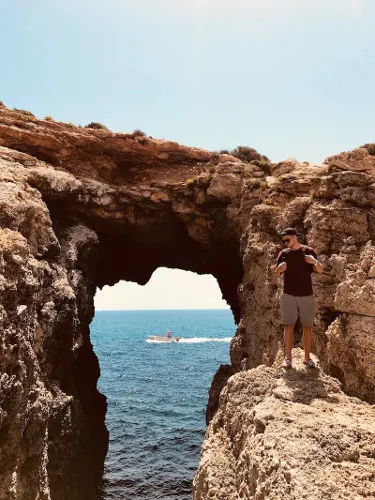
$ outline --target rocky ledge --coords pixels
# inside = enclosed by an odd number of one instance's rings
[[[303,352],[294,350],[294,368],[286,372],[277,366],[269,367],[262,365],[254,369],[238,373],[231,377],[221,394],[219,409],[209,425],[201,454],[200,466],[194,482],[194,499],[201,500],[211,498],[216,500],[265,499],[281,500],[286,499],[357,499],[375,496],[375,442],[374,409],[368,404],[342,393],[338,380],[325,375],[321,370],[305,368],[303,364]]]
[[[0,500],[49,499],[94,500],[98,498],[108,437],[104,422],[107,400],[96,389],[100,366],[91,345],[89,326],[94,313],[93,298],[97,287],[127,279],[144,285],[159,266],[183,269],[215,276],[239,326],[231,345],[231,366],[221,366],[212,383],[207,410],[208,429],[194,491],[195,498],[301,498],[328,498],[334,476],[342,478],[332,498],[359,498],[373,495],[370,472],[374,450],[375,312],[375,149],[372,144],[335,156],[318,165],[288,160],[275,165],[251,148],[238,148],[233,154],[209,152],[147,137],[143,133],[117,134],[92,124],[86,128],[37,118],[29,112],[0,108]],[[285,225],[297,227],[304,241],[316,249],[326,269],[314,278],[317,309],[313,350],[320,359],[321,372],[311,373],[298,368],[283,378],[276,367],[283,345],[278,303],[283,286],[270,270],[280,247],[278,233]],[[296,329],[296,348],[300,343],[300,329]]]

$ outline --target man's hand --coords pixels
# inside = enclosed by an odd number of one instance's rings
[[[306,255],[305,258],[305,262],[310,264],[314,265],[314,270],[319,273],[322,273],[323,271],[323,266],[319,260],[315,258],[311,255]]]
[[[316,259],[311,255],[305,255],[305,262],[309,264],[313,264],[314,266],[318,264],[318,260]]]
[[[276,267],[275,272],[277,276],[281,276],[279,275],[284,272],[287,268],[287,264],[284,262],[282,262]]]

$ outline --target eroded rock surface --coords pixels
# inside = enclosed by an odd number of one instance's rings
[[[106,403],[95,387],[100,369],[88,335],[93,313],[93,297],[97,288],[123,279],[145,284],[160,265],[215,276],[239,326],[231,347],[231,365],[221,367],[211,386],[206,420],[211,421],[194,490],[197,498],[280,498],[265,495],[285,484],[284,498],[299,498],[298,473],[307,474],[307,450],[312,446],[316,471],[309,499],[329,494],[330,486],[323,482],[324,467],[334,475],[338,462],[343,477],[368,481],[367,468],[373,458],[360,450],[357,461],[333,453],[324,455],[309,433],[299,437],[303,454],[286,450],[285,460],[292,463],[289,474],[279,465],[267,465],[271,456],[281,457],[281,447],[275,443],[276,455],[267,451],[265,442],[254,437],[254,453],[247,446],[251,435],[265,435],[269,427],[276,439],[277,419],[255,434],[253,410],[259,404],[295,421],[291,429],[297,436],[310,409],[317,427],[323,426],[328,448],[341,447],[338,434],[330,433],[331,415],[353,414],[344,434],[352,450],[351,428],[365,436],[365,428],[353,426],[355,420],[367,422],[372,407],[344,395],[328,374],[339,379],[345,392],[374,404],[375,305],[374,300],[375,259],[375,202],[374,151],[371,145],[330,158],[320,166],[291,159],[274,165],[255,153],[249,158],[209,152],[135,134],[119,134],[38,119],[29,114],[0,107],[0,440],[0,499],[96,499],[109,437],[104,426]],[[325,266],[324,274],[314,276],[317,309],[313,347],[323,371],[316,375],[296,371],[295,379],[282,378],[273,365],[279,358],[283,343],[279,311],[282,281],[276,279],[271,269],[280,247],[279,231],[287,225],[299,229],[304,242],[315,248]],[[217,491],[214,470],[228,471]],[[296,400],[294,395],[311,391],[310,402]],[[245,413],[241,393],[251,398]],[[369,423],[364,444],[374,432]],[[215,497],[222,488],[230,497]],[[273,477],[277,484],[273,490],[267,478]],[[277,387],[288,396],[278,398]],[[300,344],[300,332],[297,328],[296,345]],[[259,384],[259,396],[251,392]],[[242,465],[239,473],[232,464]]]
[[[5,500],[32,499],[93,499],[97,497],[107,444],[107,433],[104,423],[106,407],[105,398],[97,392],[96,385],[99,369],[96,357],[92,351],[87,326],[93,315],[93,295],[95,287],[90,288],[89,273],[82,270],[91,265],[90,253],[97,242],[96,236],[85,227],[72,227],[64,234],[59,234],[59,242],[53,231],[48,211],[38,192],[13,178],[8,171],[6,181],[0,184],[1,193],[8,195],[1,200],[4,206],[0,216],[1,225],[11,226],[0,229],[0,447],[0,498]],[[80,252],[86,250],[85,263],[81,262]],[[74,230],[79,231],[79,238],[74,238]]]
[[[294,352],[294,368],[286,372],[279,368],[262,366],[232,376],[221,393],[219,409],[209,425],[201,454],[200,466],[194,482],[194,500],[212,499],[218,500],[261,499],[281,500],[286,498],[291,499],[328,500],[369,498],[375,496],[375,411],[372,406],[357,399],[344,395],[337,380],[325,375],[322,371],[303,367],[303,353]]]

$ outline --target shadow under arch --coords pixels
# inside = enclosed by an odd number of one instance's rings
[[[229,305],[232,311],[236,322],[240,320],[240,311],[237,294],[237,289],[242,279],[243,269],[235,242],[226,242],[206,248],[199,244],[188,236],[181,227],[177,233],[173,231],[159,234],[157,236],[152,233],[147,241],[142,237],[117,234],[108,234],[99,233],[99,257],[96,269],[95,281],[97,286],[112,285],[121,280],[130,281],[143,285],[147,283],[156,269],[161,267],[172,268],[193,272],[199,274],[212,275],[217,281],[224,299]]]

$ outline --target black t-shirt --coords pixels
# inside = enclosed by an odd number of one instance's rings
[[[280,252],[277,259],[277,265],[283,262],[286,262],[287,268],[284,274],[284,292],[290,295],[297,296],[308,296],[313,294],[311,278],[311,274],[314,270],[313,264],[306,263],[304,259],[306,255],[311,255],[317,260],[317,254],[312,248],[302,245],[298,250],[285,249]]]

